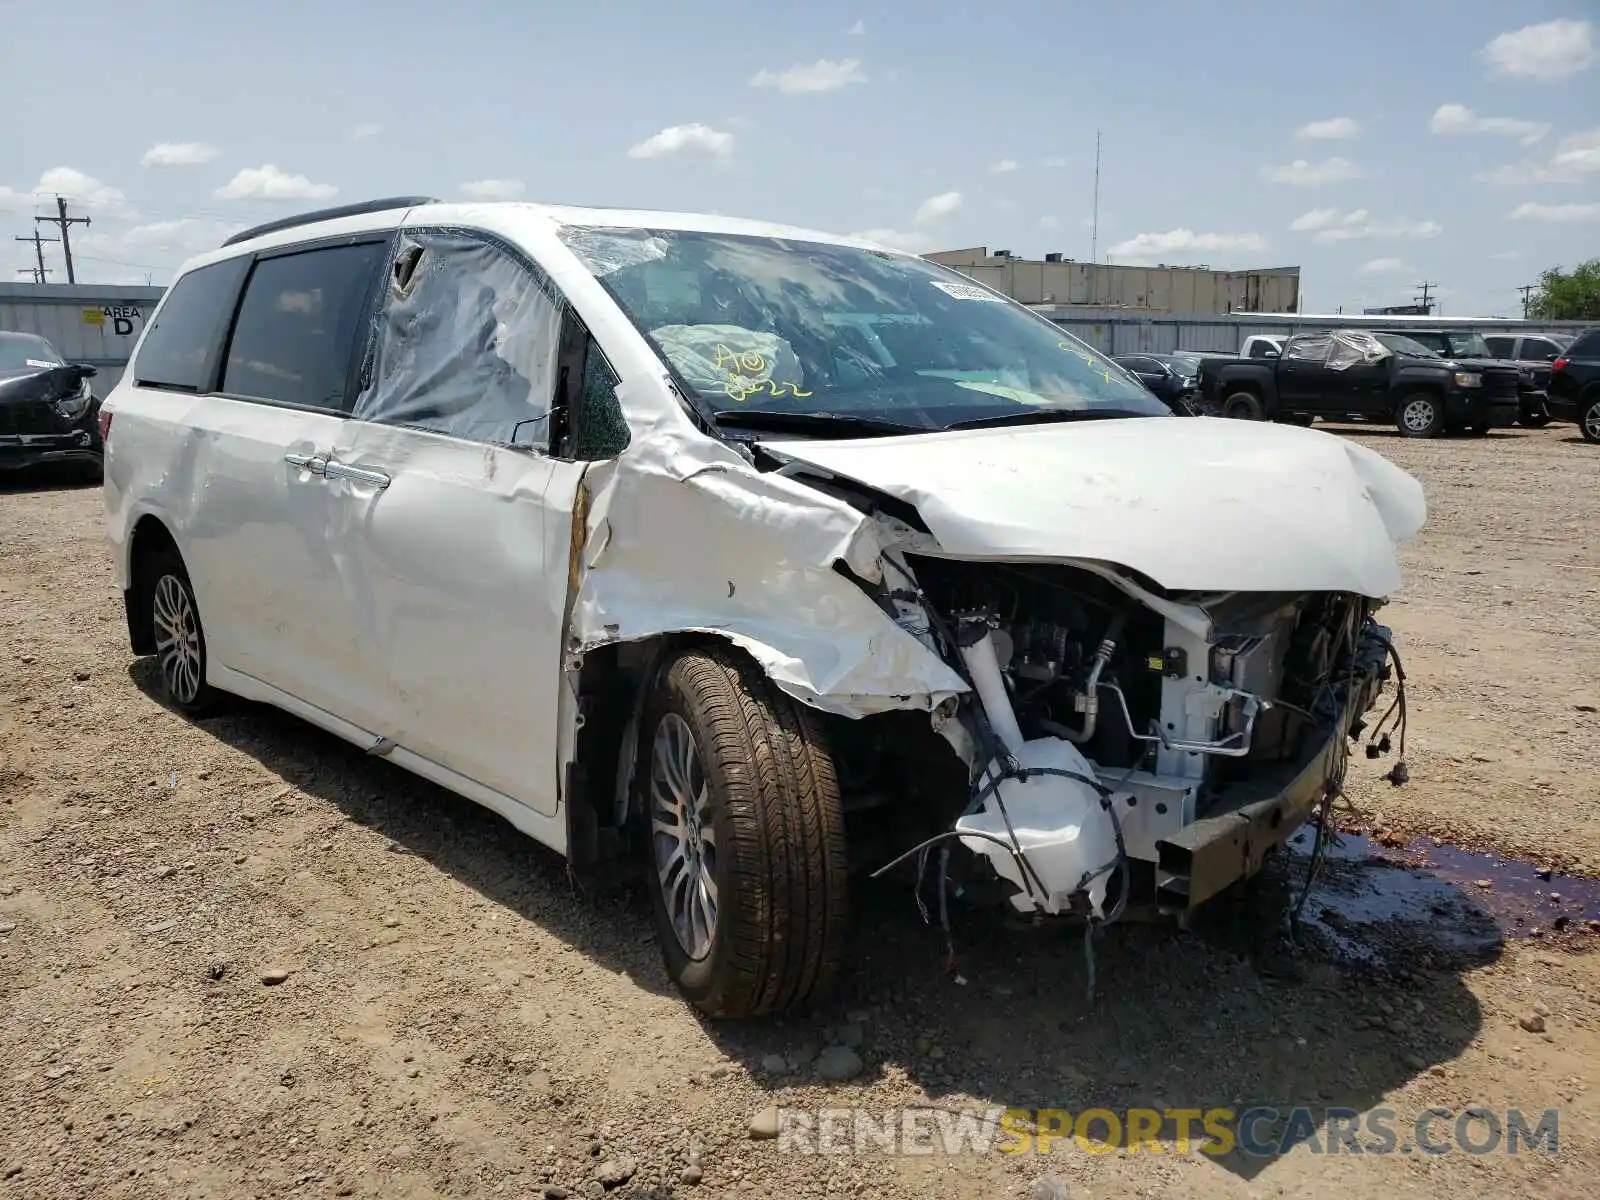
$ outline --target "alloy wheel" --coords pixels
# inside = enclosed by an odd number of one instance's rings
[[[716,928],[718,896],[716,879],[717,847],[707,783],[695,739],[687,721],[671,711],[662,717],[655,734],[652,751],[649,796],[652,851],[665,907],[681,948],[693,960],[703,959],[711,952]]]
[[[1406,404],[1402,413],[1402,421],[1408,430],[1415,433],[1424,431],[1432,425],[1435,419],[1435,409],[1432,401],[1425,398],[1416,398]]]
[[[1583,429],[1589,440],[1600,443],[1600,400],[1588,406],[1583,418]]]
[[[180,704],[193,704],[199,696],[204,681],[199,625],[192,600],[182,580],[171,574],[165,574],[158,581],[154,593],[153,616],[159,665],[168,693]]]

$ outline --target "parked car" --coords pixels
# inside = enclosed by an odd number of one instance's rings
[[[1452,359],[1467,367],[1504,360],[1492,352],[1484,335],[1471,331],[1408,328],[1384,331],[1405,336],[1425,346],[1442,357]],[[1540,428],[1549,423],[1550,417],[1546,406],[1547,368],[1538,371],[1518,363],[1519,424],[1529,428]]]
[[[1244,340],[1239,351],[1239,357],[1248,358],[1278,358],[1282,353],[1286,337],[1278,335],[1251,335]]]
[[[1518,373],[1507,364],[1444,360],[1431,350],[1401,334],[1348,329],[1295,334],[1286,344],[1281,358],[1265,361],[1226,361],[1204,364],[1201,382],[1204,399],[1217,403],[1226,417],[1308,424],[1316,417],[1393,421],[1406,437],[1434,437],[1451,428],[1466,428],[1477,434],[1516,423],[1519,410]]]
[[[1541,393],[1544,421],[1524,422],[1532,427],[1540,427],[1551,419],[1548,398],[1551,365],[1563,352],[1572,339],[1566,335],[1504,335],[1490,334],[1484,339],[1491,355],[1497,359],[1514,362],[1523,375],[1524,388]]]
[[[1167,353],[1146,353],[1115,356],[1114,361],[1132,373],[1148,388],[1171,408],[1182,415],[1195,415],[1194,403],[1198,393],[1198,377],[1202,355],[1190,352]]]
[[[68,364],[46,339],[30,333],[0,331],[0,471],[53,463],[81,463],[97,469],[101,462],[102,445],[97,424],[98,403],[89,381],[97,374],[94,365]]]
[[[1395,551],[1426,519],[1420,484],[1371,449],[1314,431],[1180,419],[1106,357],[1029,309],[943,266],[863,240],[716,216],[396,199],[309,213],[244,232],[181,267],[107,402],[106,522],[134,655],[152,655],[164,699],[199,715],[229,692],[277,706],[497,812],[590,877],[638,861],[669,977],[705,1013],[733,1017],[789,1008],[822,994],[844,957],[852,863],[911,872],[942,914],[955,894],[1094,928],[1144,907],[1177,919],[1248,876],[1338,790],[1361,719],[1385,685],[1394,639],[1375,613],[1401,580]]]
[[[1583,437],[1591,443],[1600,443],[1600,327],[1583,331],[1551,365],[1549,404],[1553,415],[1559,419],[1572,421],[1577,424]]]

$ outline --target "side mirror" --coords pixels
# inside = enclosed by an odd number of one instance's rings
[[[81,379],[86,379],[95,377],[98,373],[98,368],[93,365],[85,363],[72,364],[72,366]]]
[[[1268,349],[1263,352],[1262,357],[1266,359],[1277,359],[1281,357],[1281,353],[1276,350]]]

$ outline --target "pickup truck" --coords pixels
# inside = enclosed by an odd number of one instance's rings
[[[1445,358],[1401,334],[1352,329],[1299,333],[1288,339],[1280,358],[1258,360],[1204,360],[1200,374],[1201,404],[1228,417],[1309,425],[1315,418],[1393,421],[1405,437],[1435,437],[1449,429],[1465,429],[1482,436],[1491,428],[1515,425],[1519,414],[1519,372],[1509,364]]]
[[[1375,328],[1378,333],[1393,333],[1407,337],[1446,358],[1451,358],[1469,368],[1488,362],[1504,362],[1507,356],[1496,353],[1488,339],[1475,331],[1408,328],[1401,330]],[[1507,364],[1515,367],[1519,374],[1519,410],[1518,423],[1528,428],[1543,428],[1551,419],[1547,404],[1547,391],[1549,379],[1549,363],[1559,356],[1559,349],[1546,340],[1554,351],[1544,363],[1516,361]],[[1524,342],[1532,343],[1537,339],[1523,338]]]

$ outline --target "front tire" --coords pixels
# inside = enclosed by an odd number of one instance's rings
[[[778,690],[753,662],[729,649],[710,648],[683,653],[665,670],[649,703],[640,746],[638,778],[647,836],[648,886],[657,934],[668,975],[687,1000],[711,1017],[746,1017],[797,1008],[824,995],[842,962],[848,902],[844,817],[832,758],[817,718]]]
[[[1590,443],[1600,444],[1600,393],[1587,397],[1579,414],[1578,425],[1583,438]]]
[[[1438,397],[1426,392],[1416,392],[1403,397],[1396,408],[1396,425],[1402,436],[1418,438],[1431,438],[1439,436],[1444,426],[1443,406]]]
[[[169,548],[154,555],[143,574],[148,589],[143,610],[149,616],[164,697],[173,707],[193,717],[204,716],[216,707],[219,694],[206,682],[208,661],[205,636],[191,582],[179,555]]]

